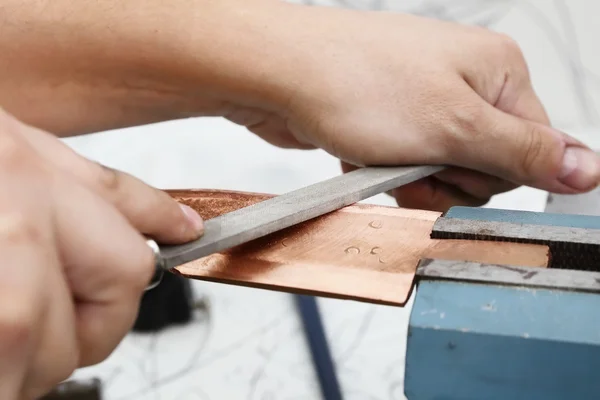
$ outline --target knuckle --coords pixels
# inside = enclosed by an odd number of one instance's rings
[[[522,55],[522,52],[520,46],[516,40],[510,36],[506,34],[502,33],[498,33],[497,36],[499,42],[502,48],[506,52],[511,55],[520,56]]]
[[[0,163],[11,166],[17,163],[21,164],[26,160],[30,160],[27,156],[31,154],[25,140],[23,140],[23,135],[27,133],[28,130],[32,130],[31,127],[18,120],[12,115],[0,110]]]
[[[98,175],[97,179],[99,184],[103,190],[114,193],[119,191],[121,187],[121,183],[122,179],[121,175],[118,171],[114,169],[99,163],[95,163],[98,165]]]
[[[13,212],[0,215],[0,240],[6,243],[13,244],[34,244],[42,242],[43,236],[42,231],[38,224],[34,223],[32,219],[20,212]]]
[[[531,175],[534,171],[538,162],[542,157],[544,150],[544,137],[542,132],[534,126],[532,126],[524,137],[524,150],[523,155],[520,161],[520,166],[523,173],[527,176]]]
[[[28,347],[34,335],[33,322],[35,319],[30,311],[24,307],[5,307],[0,315],[0,337],[2,337],[3,346],[10,346],[11,352],[18,352]]]
[[[469,137],[476,137],[481,134],[483,130],[481,129],[484,124],[485,116],[484,102],[471,102],[469,103],[464,103],[453,107],[453,115],[455,124],[454,125],[458,127],[460,132],[467,135]]]
[[[482,141],[489,132],[486,128],[487,120],[485,108],[483,102],[467,102],[451,106],[450,121],[445,126],[444,144],[448,153],[452,156],[459,154],[464,154],[468,152],[470,146],[475,142]]]
[[[0,142],[0,163],[6,166],[14,167],[23,163],[26,158],[25,148],[23,144],[16,135],[12,133],[9,129],[3,129]]]
[[[498,34],[499,47],[502,51],[504,55],[509,61],[510,64],[516,64],[521,67],[526,66],[525,57],[521,47],[515,39],[505,34]]]

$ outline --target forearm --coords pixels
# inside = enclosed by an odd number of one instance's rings
[[[32,0],[5,0],[0,7],[0,106],[26,122],[64,136],[199,115],[223,115],[232,101],[269,108],[285,102],[286,86],[294,84],[286,72],[299,67],[290,48],[284,23],[278,16],[288,11],[278,0],[179,0],[170,2],[155,0],[108,1]]]

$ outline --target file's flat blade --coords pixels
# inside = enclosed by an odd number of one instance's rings
[[[200,239],[183,245],[161,246],[160,252],[163,264],[167,269],[231,248],[333,211],[373,196],[407,184],[441,171],[445,167],[437,166],[410,166],[406,167],[372,167],[362,168],[261,202],[220,216],[206,221],[204,234]]]

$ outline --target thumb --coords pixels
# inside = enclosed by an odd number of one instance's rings
[[[590,191],[600,184],[600,157],[585,145],[571,137],[546,125],[506,113],[486,103],[483,107],[483,112],[474,129],[481,134],[469,135],[469,140],[458,147],[460,154],[452,154],[453,158],[460,161],[462,167],[478,170],[516,183],[556,193],[576,193]]]

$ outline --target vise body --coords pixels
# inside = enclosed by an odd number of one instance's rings
[[[405,394],[409,400],[583,400],[600,399],[600,191],[574,196],[549,196],[545,212],[531,212],[462,207],[452,208],[435,223],[432,237],[464,238],[486,240],[502,240],[549,244],[551,263],[548,268],[530,268],[517,265],[488,265],[427,259],[421,261],[418,268],[415,299],[409,323],[405,375]]]

